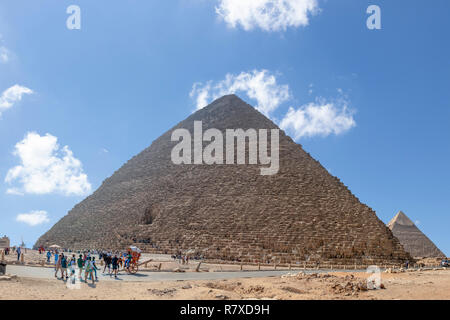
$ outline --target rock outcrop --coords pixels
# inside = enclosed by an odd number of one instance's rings
[[[145,251],[173,253],[179,250],[218,259],[267,262],[332,261],[347,263],[357,263],[400,262],[410,258],[398,241],[371,208],[361,203],[338,178],[332,176],[314,159],[289,137],[280,130],[280,170],[276,175],[260,176],[260,165],[174,165],[171,160],[171,150],[178,143],[170,141],[173,129],[184,128],[193,133],[194,121],[203,121],[203,129],[216,128],[223,132],[227,129],[278,129],[275,124],[255,109],[234,95],[229,95],[221,98],[193,114],[157,139],[146,149],[131,159],[102,184],[95,192],[80,203],[38,240],[36,246],[56,243],[69,248],[123,248],[128,245],[135,244]]]

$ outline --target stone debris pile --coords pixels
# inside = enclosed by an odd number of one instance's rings
[[[310,281],[317,281],[326,283],[326,284],[333,294],[353,295],[371,290],[380,289],[385,289],[383,282],[377,288],[375,281],[369,283],[367,279],[363,278],[358,278],[351,274],[344,276],[338,276],[325,273],[308,273],[300,272],[298,273],[291,273],[281,276],[282,279],[289,279],[302,280],[307,282]],[[304,293],[301,289],[297,289],[293,288],[297,291]],[[291,292],[295,292],[291,290]]]

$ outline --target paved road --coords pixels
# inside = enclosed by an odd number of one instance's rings
[[[274,270],[272,271],[246,271],[224,272],[186,272],[182,273],[170,272],[151,272],[141,271],[135,275],[126,274],[123,270],[118,276],[117,280],[107,274],[98,273],[99,281],[135,281],[139,282],[154,281],[171,281],[194,280],[219,280],[224,279],[247,278],[279,276],[289,273],[289,271]],[[48,279],[54,279],[54,269],[50,268],[9,265],[7,267],[7,273],[16,275],[20,277]],[[329,270],[306,270],[305,273],[316,273],[329,272]],[[293,273],[299,271],[291,271]],[[78,269],[75,273],[78,274]]]
[[[140,282],[149,281],[161,281],[172,280],[176,281],[185,280],[204,280],[225,279],[251,277],[279,276],[288,273],[288,271],[256,271],[222,272],[186,272],[182,273],[172,272],[151,272],[141,271],[134,275],[130,275],[123,271],[119,273],[117,280],[107,274],[103,274],[98,271],[98,276],[100,281],[136,281]],[[16,275],[20,277],[47,279],[54,279],[54,269],[49,268],[7,265],[7,273]],[[75,273],[78,274],[78,268]],[[60,274],[58,271],[58,277]]]

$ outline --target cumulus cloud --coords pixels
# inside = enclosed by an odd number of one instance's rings
[[[8,189],[7,193],[12,194],[19,194],[24,193],[37,194],[60,193],[66,195],[83,195],[91,192],[91,185],[88,181],[88,177],[83,171],[81,162],[73,156],[73,153],[68,146],[60,147],[57,142],[57,137],[47,134],[43,136],[33,132],[29,132],[24,139],[16,144],[13,154],[20,158],[20,165],[14,167],[9,170],[6,175],[5,182],[10,184],[17,183],[21,186]]]
[[[0,63],[7,63],[9,61],[9,57],[10,55],[9,51],[6,47],[2,46],[0,46]]]
[[[8,189],[7,189],[6,193],[12,195],[18,195],[22,196],[25,194],[17,189],[11,188]]]
[[[348,106],[348,98],[344,93],[342,89],[338,89],[338,98],[328,101],[322,98],[316,98],[315,102],[308,103],[298,108],[289,107],[288,111],[280,121],[274,117],[272,113],[276,110],[285,102],[291,99],[291,93],[288,85],[278,83],[276,75],[266,70],[254,70],[250,72],[242,72],[237,75],[227,74],[223,80],[217,81],[208,81],[204,83],[195,83],[190,93],[190,97],[195,101],[196,109],[198,110],[204,107],[214,100],[224,95],[242,92],[257,102],[256,109],[269,117],[297,140],[306,137],[320,136],[325,137],[332,134],[338,135],[347,131],[356,126],[356,122],[353,117],[354,113]],[[310,83],[308,94],[312,95],[314,85]]]
[[[190,93],[190,97],[195,100],[197,110],[202,108],[212,101],[226,94],[233,94],[239,92],[244,92],[248,97],[257,101],[257,109],[265,115],[269,114],[290,98],[289,87],[285,85],[278,84],[275,75],[266,70],[254,70],[250,72],[243,72],[237,75],[227,74],[223,80],[217,82],[209,81],[206,83],[195,83]]]
[[[31,211],[30,213],[26,213],[18,214],[16,218],[16,221],[20,222],[25,223],[31,226],[36,226],[41,224],[50,222],[50,220],[46,211]]]
[[[345,101],[337,102],[330,102],[318,101],[314,103],[310,103],[299,108],[298,109],[290,108],[284,118],[281,120],[280,127],[288,132],[293,134],[296,140],[304,137],[321,136],[328,136],[332,134],[338,135],[354,127],[356,123],[353,117],[353,112],[350,111]]]
[[[309,16],[316,13],[319,9],[317,0],[219,0],[219,4],[216,8],[216,13],[230,26],[234,28],[240,25],[246,31],[251,30],[256,28],[260,28],[265,31],[284,31],[289,27],[294,27],[307,26],[309,23]]]
[[[33,92],[32,90],[26,87],[22,86],[16,84],[16,85],[13,86],[9,88],[4,91],[3,92],[0,97],[0,117],[4,110],[11,108],[14,104],[15,103],[21,100],[23,95],[30,94],[34,93]]]

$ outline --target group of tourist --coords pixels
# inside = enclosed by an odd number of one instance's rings
[[[17,253],[17,261],[21,260],[20,259],[20,256],[22,252],[22,251],[21,247],[17,247],[13,246],[14,247],[6,247],[4,250],[4,254],[7,255],[11,254],[12,253]]]
[[[72,254],[72,257],[65,256],[64,253],[59,254],[58,251],[54,251],[55,271],[55,277],[58,278],[58,271],[60,271],[62,280],[66,280],[70,277],[76,277],[76,268],[78,268],[78,278],[83,282],[83,269],[84,271],[84,280],[87,284],[88,279],[93,282],[98,281],[97,271],[99,269],[96,264],[95,257],[89,255],[91,254],[79,254],[79,257],[77,259],[75,254]],[[47,261],[49,261],[52,254],[49,250],[47,253]]]
[[[117,274],[120,266],[120,269],[123,265],[123,260],[122,256],[117,257],[119,256],[117,254],[113,254],[109,252],[103,252],[99,254],[102,259],[103,257],[104,263],[104,267],[103,272],[104,274],[107,268],[110,275],[114,274],[115,278],[117,278]],[[128,260],[126,260],[128,263],[129,264]]]
[[[174,261],[178,260],[180,264],[185,265],[185,264],[189,264],[189,258],[190,260],[189,256],[180,254],[176,254],[178,255],[173,255],[171,256]]]
[[[95,255],[98,255],[98,260],[103,260],[104,263],[103,274],[107,271],[111,278],[113,274],[116,279],[120,268],[130,271],[130,264],[133,258],[133,257],[130,251],[125,253],[101,251],[92,251],[78,252],[79,255],[77,259],[76,254],[69,255],[67,256],[57,250],[52,251],[48,250],[46,254],[47,262],[51,263],[52,256],[54,260],[55,276],[58,279],[58,272],[60,272],[60,279],[65,280],[76,276],[76,269],[78,269],[78,279],[87,283],[89,279],[93,283],[98,280],[97,270],[101,270],[97,267]],[[84,281],[83,278],[83,272],[84,274]]]
[[[190,255],[184,254],[180,251],[178,251],[178,253],[171,255],[171,258],[175,261],[179,260],[177,261],[182,265],[190,263],[189,262],[189,260],[203,260],[205,256],[196,254],[194,255]]]

